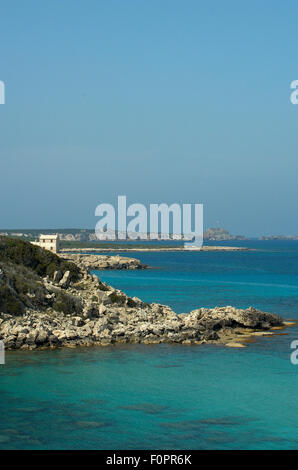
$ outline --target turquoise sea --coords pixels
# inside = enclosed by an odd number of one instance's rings
[[[298,448],[298,367],[290,362],[292,340],[298,339],[298,326],[283,331],[271,338],[259,338],[244,349],[231,349],[216,345],[198,346],[176,345],[128,345],[30,352],[7,352],[5,365],[0,365],[0,449],[294,449]],[[177,312],[185,312],[201,306],[209,307],[227,305],[242,307],[252,306],[298,320],[298,241],[245,241],[226,244],[251,246],[255,251],[235,252],[186,252],[168,253],[164,252],[123,254],[137,258],[153,267],[146,271],[116,271],[96,273],[104,280],[132,296],[169,305]]]

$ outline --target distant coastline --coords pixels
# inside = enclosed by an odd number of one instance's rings
[[[86,248],[86,244],[97,244],[95,248],[99,248],[99,244],[103,246],[108,244],[107,248],[114,248],[113,244],[118,243],[130,243],[137,240],[133,240],[128,237],[124,240],[121,236],[121,242],[118,236],[118,232],[115,230],[115,238],[105,239],[104,233],[102,239],[98,239],[95,233],[94,229],[63,228],[45,229],[2,229],[0,231],[0,236],[5,236],[30,241],[34,241],[42,234],[49,235],[58,234],[60,240],[63,248],[69,247],[70,248]],[[207,228],[203,235],[204,242],[234,242],[256,240],[264,241],[287,240],[298,240],[298,235],[266,235],[253,237],[242,235],[234,235],[223,228]],[[164,248],[172,248],[168,244],[177,246],[177,244],[190,241],[189,238],[181,239],[181,237],[171,234],[169,239],[158,238],[155,240],[141,238],[139,241],[143,244],[151,244],[152,242],[158,242],[162,244],[166,244]]]
[[[145,247],[135,247],[134,245],[122,247],[119,244],[119,247],[107,248],[93,248],[91,244],[91,246],[83,248],[64,248],[59,251],[62,253],[68,253],[72,252],[77,253],[96,252],[100,253],[101,252],[185,252],[214,251],[251,251],[253,248],[243,247],[219,246],[204,246],[200,249],[196,248],[184,248],[183,246],[179,247],[160,247],[152,246],[147,248]]]

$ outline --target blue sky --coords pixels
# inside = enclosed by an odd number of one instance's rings
[[[298,5],[296,1],[253,0],[249,1],[106,0],[64,1],[2,0],[0,4],[0,79],[6,84],[6,105],[0,105],[1,204],[0,209],[0,228],[18,228],[95,227],[94,209],[101,202],[116,203],[117,195],[126,195],[129,203],[204,203],[205,226],[223,226],[233,233],[250,235],[298,233],[297,200],[298,157],[297,153],[298,107],[290,103],[290,82],[298,78]]]

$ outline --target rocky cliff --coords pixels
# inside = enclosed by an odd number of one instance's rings
[[[273,334],[274,329],[285,327],[281,318],[276,315],[262,312],[252,308],[244,310],[229,307],[209,309],[203,308],[195,310],[187,314],[177,314],[169,307],[164,305],[143,303],[139,298],[132,298],[103,282],[95,275],[91,276],[88,271],[49,253],[52,266],[50,270],[43,263],[45,255],[40,247],[28,247],[25,241],[22,246],[14,247],[13,241],[8,248],[0,239],[0,339],[3,340],[7,349],[27,349],[100,345],[119,343],[161,343],[165,342],[189,344],[202,344],[208,342],[218,342],[233,346],[241,346],[254,335]]]

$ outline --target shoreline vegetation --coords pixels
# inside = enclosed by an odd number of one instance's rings
[[[57,255],[22,240],[0,237],[0,339],[4,342],[6,349],[41,349],[98,345],[102,346],[120,343],[136,343],[155,344],[159,343],[188,344],[221,344],[230,347],[244,347],[258,336],[272,336],[288,326],[295,326],[295,322],[285,321],[277,315],[260,311],[251,307],[245,310],[232,307],[199,308],[187,313],[177,314],[168,306],[155,303],[149,304],[135,297],[131,297],[101,281],[98,276],[90,274],[89,269],[145,269],[147,266],[132,258],[90,255]]]

